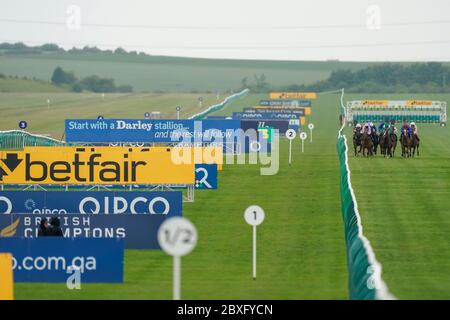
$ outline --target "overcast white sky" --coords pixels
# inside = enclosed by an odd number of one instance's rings
[[[400,60],[450,60],[450,0],[312,0],[308,1],[290,0],[126,0],[41,0],[37,1],[13,0],[0,0],[0,42],[14,42],[21,41],[31,45],[46,43],[56,43],[66,48],[74,46],[81,47],[86,45],[110,48],[119,47],[161,55],[222,58],[290,60],[322,60],[333,59],[363,61]]]

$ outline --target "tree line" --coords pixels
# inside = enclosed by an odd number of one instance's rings
[[[133,90],[132,86],[128,85],[116,86],[114,79],[108,78],[103,78],[96,75],[93,75],[78,79],[73,72],[64,71],[61,67],[57,66],[54,71],[51,78],[51,82],[56,85],[69,87],[73,92],[81,92],[84,90],[100,93],[127,92],[132,92]]]
[[[347,92],[360,93],[450,93],[450,87],[448,83],[450,80],[450,68],[438,62],[429,62],[427,63],[412,63],[408,64],[392,63],[388,63],[376,64],[357,71],[347,70],[338,70],[332,71],[328,79],[320,81],[310,85],[291,85],[282,87],[277,89],[284,91],[314,91],[316,92],[334,90],[345,88]]]

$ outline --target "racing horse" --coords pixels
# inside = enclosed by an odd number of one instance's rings
[[[393,158],[395,156],[395,152],[397,145],[397,134],[393,132],[391,132],[390,135],[390,140],[392,141],[392,145],[391,154]]]
[[[392,148],[393,146],[391,138],[389,133],[389,129],[387,128],[385,128],[383,132],[380,135],[380,146],[381,154],[385,156],[385,158],[388,154],[391,158],[393,156],[392,153]]]
[[[419,156],[419,150],[420,140],[416,134],[413,134],[411,140],[411,156],[413,157],[415,156],[415,152],[417,149],[417,156]]]
[[[375,155],[377,154],[377,150],[379,145],[379,137],[377,133],[376,133],[374,129],[371,134],[371,136],[373,143],[373,150]]]
[[[361,140],[362,152],[363,156],[365,156],[370,157],[368,156],[373,156],[373,142],[371,136],[366,132],[365,131],[362,135],[362,142]],[[366,151],[367,151],[367,155],[366,155]]]
[[[410,135],[406,132],[402,134],[400,139],[402,150],[402,157],[411,157],[411,153],[412,139]]]
[[[361,141],[362,136],[361,129],[356,128],[353,135],[353,143],[355,156],[357,156],[357,154],[361,152],[362,146]],[[357,147],[359,147],[359,151],[357,151]]]

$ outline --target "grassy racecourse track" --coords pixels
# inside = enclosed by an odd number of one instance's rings
[[[301,142],[297,137],[293,144],[293,165],[288,167],[288,142],[282,138],[280,154],[280,172],[274,176],[259,176],[259,165],[225,165],[223,171],[219,173],[219,191],[196,191],[194,203],[184,205],[184,215],[197,226],[200,241],[194,251],[182,259],[182,299],[347,299],[347,268],[339,194],[339,177],[336,141],[338,127],[339,95],[323,95],[313,103],[313,113],[310,119],[315,125],[313,144],[305,140],[305,154],[300,153]],[[392,293],[399,299],[418,298],[450,298],[450,271],[447,267],[450,256],[450,216],[447,211],[450,206],[450,128],[419,124],[421,140],[421,157],[413,159],[401,159],[398,145],[395,160],[378,157],[371,159],[356,158],[350,152],[350,168],[365,234],[371,242],[378,260],[383,264],[383,277]],[[0,120],[1,128],[15,128],[18,120],[28,119],[31,132],[51,133],[59,137],[63,130],[63,119],[67,117],[94,117],[101,113],[106,117],[122,116],[139,117],[146,111],[161,110],[165,116],[173,117],[176,103],[187,107],[183,109],[183,118],[198,110],[196,95],[127,95],[107,96],[103,102],[99,96],[63,94],[54,96],[55,103],[51,118],[46,115],[46,95],[1,94],[0,109],[4,116]],[[17,299],[129,299],[170,299],[172,295],[172,262],[170,257],[159,251],[127,250],[125,258],[125,283],[120,285],[98,284],[82,284],[82,290],[67,291],[65,284],[15,284],[15,290]],[[266,211],[266,220],[258,229],[258,279],[254,282],[251,277],[251,228],[244,222],[243,211],[250,204],[260,204]],[[377,99],[430,99],[450,101],[450,95],[346,95],[344,100],[370,98]],[[254,105],[267,95],[251,95],[236,102],[217,114],[228,115],[245,107]],[[215,102],[215,96],[209,96],[204,106]],[[351,129],[345,131],[351,144]]]
[[[395,159],[385,159],[379,156],[373,159],[356,159],[350,152],[350,167],[352,171],[352,179],[363,223],[365,233],[371,243],[379,261],[383,266],[383,277],[392,293],[399,299],[450,299],[450,270],[448,266],[450,259],[450,132],[449,127],[443,128],[433,124],[418,124],[421,141],[420,149],[421,156],[413,159],[401,159],[400,143],[396,151]],[[407,95],[345,95],[347,100],[364,98],[401,100],[412,97]],[[440,100],[450,102],[450,95],[434,94],[414,95],[414,99]],[[351,137],[349,129],[346,136]]]
[[[306,142],[305,153],[301,154],[301,144],[298,138],[293,143],[293,166],[288,166],[288,142],[283,138],[281,145],[279,174],[274,176],[260,176],[259,165],[225,165],[219,176],[219,191],[196,191],[195,203],[184,205],[184,215],[196,225],[199,233],[199,242],[194,251],[182,259],[182,298],[187,299],[346,299],[348,295],[345,251],[340,210],[338,164],[335,148],[335,141],[338,124],[337,96],[328,96],[315,103],[312,119],[316,124],[313,144]],[[82,284],[82,290],[68,291],[64,284],[16,284],[16,295],[18,299],[89,299],[93,298],[106,299],[132,298],[139,299],[170,299],[172,295],[172,259],[160,251],[127,250],[125,261],[125,283],[120,285],[98,284]],[[251,204],[260,204],[266,211],[266,220],[258,229],[258,278],[255,282],[251,276],[251,227],[246,224],[243,218],[244,209]],[[265,95],[251,95],[227,108],[226,113],[254,104]]]

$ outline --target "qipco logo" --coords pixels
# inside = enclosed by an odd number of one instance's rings
[[[86,197],[81,200],[79,206],[79,212],[83,214],[89,213],[96,214],[103,213],[107,214],[111,213],[115,214],[130,213],[134,214],[141,213],[160,214],[167,215],[170,210],[170,205],[168,199],[161,197],[155,197],[150,200],[150,199],[143,197],[136,197],[130,202],[126,199],[122,197],[105,197],[101,200],[93,197]]]
[[[2,196],[0,196],[0,213],[3,214],[10,214],[12,211],[12,203],[9,199],[9,198]]]

